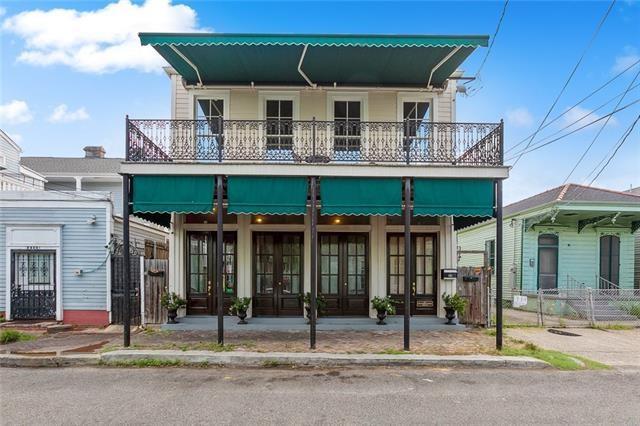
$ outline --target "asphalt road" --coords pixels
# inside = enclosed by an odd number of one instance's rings
[[[91,424],[95,423],[130,424],[296,424],[592,424],[640,424],[640,371],[559,372],[555,371],[392,369],[334,369],[330,370],[262,369],[258,370],[165,368],[157,369],[74,368],[58,369],[16,369],[0,368],[0,421],[2,425],[25,424]]]

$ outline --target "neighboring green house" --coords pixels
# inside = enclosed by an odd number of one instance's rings
[[[511,290],[530,292],[538,289],[569,288],[583,285],[594,288],[639,288],[638,275],[634,275],[634,235],[640,227],[640,195],[572,184],[565,184],[504,207],[504,247],[503,256],[504,290],[506,294]],[[459,266],[483,266],[483,254],[471,254],[464,251],[485,251],[491,267],[494,259],[495,226],[492,220],[458,230]]]

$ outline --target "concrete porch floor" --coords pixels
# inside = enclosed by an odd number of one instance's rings
[[[321,317],[317,323],[317,331],[403,331],[403,316],[392,316],[387,318],[386,325],[377,325],[375,319],[364,317]],[[248,319],[248,325],[239,325],[236,316],[224,316],[224,330],[233,331],[306,331],[310,329],[304,318],[298,317],[257,317]],[[217,330],[217,316],[186,316],[178,318],[179,324],[163,324],[161,329],[175,331],[185,331],[189,330],[204,331]],[[445,325],[446,320],[435,316],[413,316],[411,320],[411,331],[463,331],[466,327],[462,325]]]

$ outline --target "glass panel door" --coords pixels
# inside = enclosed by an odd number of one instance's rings
[[[319,292],[324,295],[338,296],[339,292],[339,236],[335,234],[319,235],[320,251],[320,279]]]
[[[600,275],[605,281],[600,280],[600,288],[610,288],[615,286],[619,286],[620,242],[619,237],[611,235],[600,236]]]
[[[289,100],[266,100],[266,115],[267,151],[270,159],[292,159],[293,139],[293,101]]]
[[[557,289],[558,252],[558,236],[550,234],[543,234],[538,237],[538,289]]]
[[[187,236],[187,309],[187,314],[210,314],[213,302],[211,298],[212,292],[211,284],[212,277],[210,274],[210,261],[209,257],[210,237],[209,233],[201,232],[187,233]]]
[[[354,161],[358,159],[360,155],[361,139],[361,103],[358,101],[334,101],[334,146],[335,156],[337,160]]]
[[[201,98],[196,101],[196,109],[195,116],[197,121],[195,125],[196,141],[195,151],[196,159],[209,160],[213,160],[218,159],[219,152],[218,148],[220,139],[222,132],[222,123],[224,108],[224,101],[221,99],[215,99]]]

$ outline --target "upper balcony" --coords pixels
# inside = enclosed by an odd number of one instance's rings
[[[440,123],[421,121],[388,122],[291,120],[224,120],[220,118],[212,120],[127,119],[126,161],[134,163],[217,163],[306,164],[392,165],[396,164],[417,165],[440,165],[498,167],[503,165],[503,123]]]

